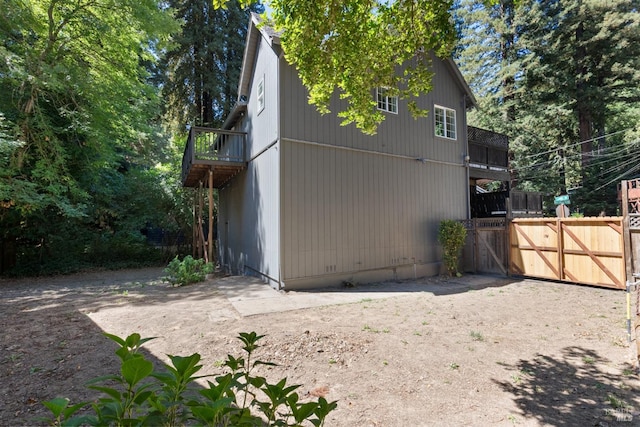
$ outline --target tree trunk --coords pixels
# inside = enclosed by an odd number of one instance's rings
[[[580,22],[576,29],[576,48],[574,57],[576,69],[576,107],[579,125],[579,141],[581,144],[581,162],[583,170],[588,164],[593,149],[592,135],[593,119],[586,90],[588,84],[586,80],[588,70],[585,62],[587,55],[586,49],[583,44],[584,32],[584,23]]]
[[[501,61],[502,66],[508,68],[512,64],[515,57],[514,46],[515,38],[513,25],[514,15],[514,4],[513,0],[504,0],[501,5],[501,15],[505,23],[506,31],[502,35],[501,45],[500,49]],[[515,88],[515,78],[509,71],[504,76],[501,83],[503,94],[503,103],[506,107],[503,112],[505,122],[512,123],[515,119],[515,106],[513,103]]]

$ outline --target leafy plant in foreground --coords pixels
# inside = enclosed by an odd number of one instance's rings
[[[460,222],[452,220],[443,220],[440,224],[438,238],[443,247],[443,260],[449,274],[453,276],[459,276],[460,274],[458,270],[459,256],[464,244],[466,236],[466,230]]]
[[[321,397],[316,401],[300,402],[300,397],[295,391],[300,385],[287,385],[285,378],[272,385],[264,377],[253,375],[252,370],[259,365],[275,365],[272,363],[251,359],[262,336],[253,332],[239,334],[238,339],[242,340],[245,356],[237,358],[229,355],[223,365],[231,371],[207,381],[209,387],[199,390],[192,384],[203,376],[195,376],[202,367],[198,352],[186,357],[168,355],[171,363],[164,365],[164,370],[159,371],[138,351],[142,345],[153,338],[142,338],[136,332],[125,339],[109,334],[104,335],[120,345],[116,352],[121,361],[120,373],[97,378],[89,382],[89,388],[102,392],[104,396],[90,406],[94,415],[74,415],[87,406],[87,402],[71,405],[68,399],[58,398],[42,403],[51,411],[53,417],[47,420],[51,425],[64,426],[90,425],[97,426],[127,426],[150,425],[175,426],[186,425],[227,426],[301,426],[305,425],[322,426],[327,415],[337,407],[337,402],[329,402]],[[267,400],[261,400],[261,396],[266,396]]]
[[[206,275],[213,272],[213,266],[211,263],[207,263],[202,259],[195,259],[191,256],[187,254],[181,262],[177,255],[168,265],[164,271],[166,275],[163,279],[175,286],[181,286],[193,283],[204,281],[206,277]]]

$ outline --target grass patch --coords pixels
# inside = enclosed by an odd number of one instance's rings
[[[485,339],[481,332],[475,331],[471,331],[470,333],[470,337],[471,337],[473,341],[483,342]]]

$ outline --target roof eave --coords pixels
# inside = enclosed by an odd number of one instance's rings
[[[457,82],[463,90],[465,94],[467,101],[466,105],[468,109],[472,108],[477,107],[477,101],[470,88],[459,69],[455,62],[452,58],[448,58],[445,62],[446,62],[455,78],[456,78]]]
[[[233,128],[241,117],[243,116],[247,109],[247,101],[238,100],[235,104],[232,110],[227,117],[222,125],[222,129],[229,130]]]
[[[266,26],[261,26],[262,22],[262,18],[256,13],[252,12],[247,35],[238,89],[238,100],[243,96],[248,97],[248,93],[255,65],[255,59],[259,42],[262,35],[272,48],[280,45],[280,34],[268,31]]]

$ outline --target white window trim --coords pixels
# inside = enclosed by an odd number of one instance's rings
[[[384,95],[380,94],[381,89],[383,91],[387,89],[379,86],[376,90],[376,104],[378,110],[393,114],[398,114],[398,96],[392,96]],[[381,96],[385,99],[381,102],[384,104],[384,108],[381,108],[380,104],[381,104],[380,98]],[[392,105],[396,106],[394,111],[388,108]],[[395,100],[392,104],[390,100]]]
[[[264,76],[263,74],[258,82],[256,89],[257,95],[257,112],[258,114],[264,110],[266,102],[265,95],[265,81]]]
[[[436,104],[434,107],[434,135],[437,137],[452,140],[457,140],[457,117],[456,110],[454,109],[442,106]],[[443,111],[444,125],[444,135],[438,135],[437,130],[438,129],[436,121],[436,109],[440,109]],[[454,137],[448,136],[447,127],[447,112],[453,112],[453,121]]]

